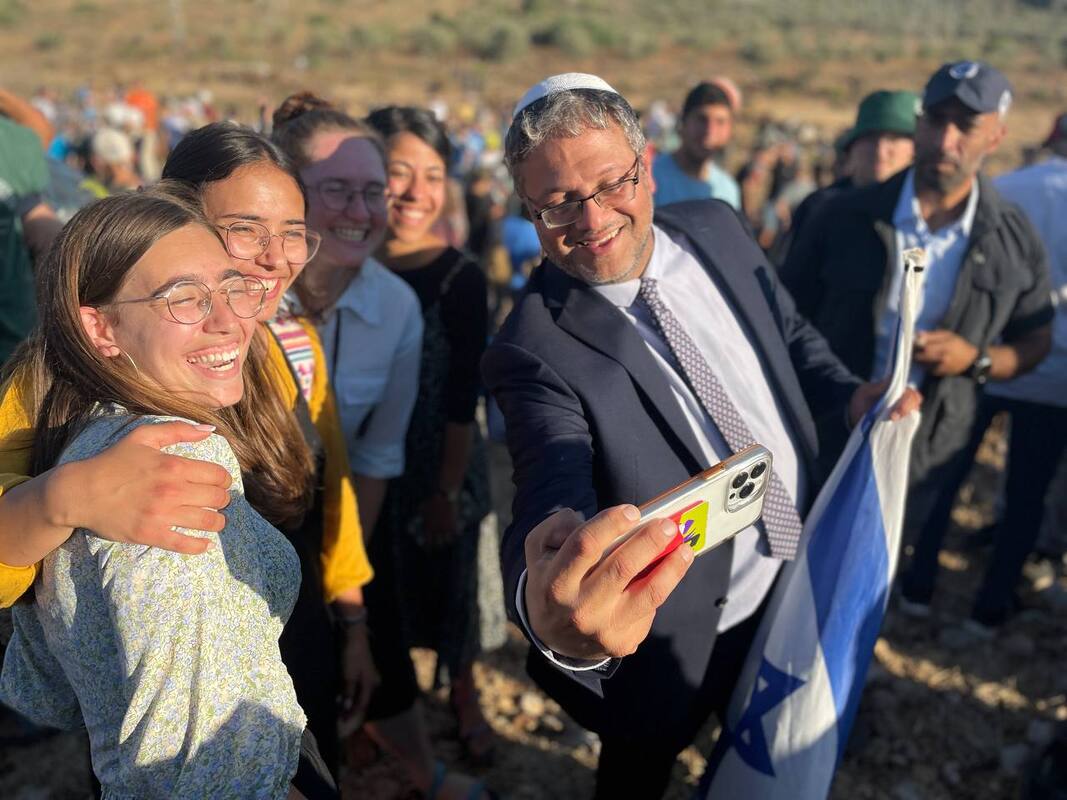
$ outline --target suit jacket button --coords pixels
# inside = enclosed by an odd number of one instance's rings
[[[728,597],[724,596],[719,598],[715,601],[715,605],[717,608],[721,608],[725,607],[728,602]]]

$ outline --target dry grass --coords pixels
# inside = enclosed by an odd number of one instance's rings
[[[962,57],[987,57],[1009,72],[1020,95],[1007,153],[1042,136],[1054,113],[1067,105],[1065,61],[1067,10],[1038,8],[1039,0],[1025,3],[1000,0],[912,0],[906,4],[875,0],[664,0],[654,5],[637,0],[429,0],[394,4],[356,0],[234,0],[222,4],[181,0],[0,0],[0,42],[5,86],[26,93],[43,84],[68,91],[87,82],[99,86],[138,79],[162,93],[182,93],[209,86],[221,105],[250,118],[260,99],[270,103],[297,88],[313,87],[359,111],[384,102],[423,102],[432,90],[456,100],[473,95],[506,109],[527,85],[550,71],[583,70],[604,74],[639,107],[660,96],[677,103],[688,86],[710,74],[727,73],[738,79],[750,100],[746,117],[750,122],[761,115],[814,121],[831,133],[849,123],[858,98],[875,87],[920,88],[925,77],[944,60]]]

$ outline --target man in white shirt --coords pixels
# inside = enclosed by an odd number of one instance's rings
[[[673,154],[662,153],[656,157],[653,166],[655,182],[653,199],[656,206],[688,200],[715,198],[722,200],[738,211],[741,205],[741,192],[736,180],[718,163],[732,138],[735,109],[731,97],[720,84],[712,82],[702,82],[689,91],[685,99],[679,123],[680,146]]]
[[[601,735],[596,797],[660,797],[675,759],[714,710],[723,710],[782,561],[794,557],[801,520],[816,489],[815,431],[810,408],[854,420],[878,397],[879,387],[861,386],[802,318],[735,212],[722,203],[699,201],[657,210],[654,224],[643,133],[630,105],[601,78],[567,73],[535,85],[518,104],[504,155],[548,256],[483,358],[483,373],[505,416],[516,487],[514,518],[501,548],[510,614],[537,649],[528,662],[530,673],[575,719]],[[740,449],[741,441],[766,444],[775,458],[761,522],[694,562],[689,546],[680,546],[638,579],[678,532],[673,522],[651,521],[607,557],[604,550],[638,521],[635,507]]]

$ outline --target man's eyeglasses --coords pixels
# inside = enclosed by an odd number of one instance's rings
[[[639,157],[627,172],[628,176],[586,197],[565,202],[543,209],[533,215],[546,227],[551,229],[570,225],[578,221],[582,215],[583,204],[592,199],[600,208],[611,210],[634,199],[639,181]],[[628,173],[634,173],[631,177]]]
[[[267,288],[259,278],[244,276],[236,276],[223,281],[213,290],[200,281],[180,281],[159,294],[147,297],[113,302],[106,305],[116,305],[136,303],[165,303],[171,318],[180,324],[197,324],[211,314],[214,293],[222,294],[233,313],[240,318],[249,319],[259,314],[263,307]]]
[[[273,238],[280,238],[282,242],[282,251],[288,263],[295,266],[303,265],[312,259],[317,251],[321,242],[321,235],[308,229],[296,229],[273,235],[268,228],[260,223],[242,220],[225,225],[217,225],[219,229],[225,232],[225,243],[227,251],[232,257],[243,260],[254,260],[267,251]]]
[[[361,196],[366,207],[369,212],[384,212],[388,204],[389,194],[385,186],[381,184],[371,183],[361,188],[355,187],[347,181],[335,179],[327,179],[318,184],[315,188],[324,206],[328,209],[334,211],[343,211],[348,208],[355,196]]]

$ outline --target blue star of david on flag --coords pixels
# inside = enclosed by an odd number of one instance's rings
[[[796,560],[783,566],[725,716],[724,731],[712,754],[697,796],[703,799],[820,800],[827,798],[857,710],[895,573],[907,487],[909,454],[919,419],[916,414],[897,421],[889,419],[891,406],[906,391],[918,304],[921,298],[922,254],[907,250],[892,376],[886,397],[853,432],[839,462],[808,513]]]
[[[731,743],[745,762],[758,771],[771,777],[775,775],[762,723],[763,717],[803,685],[804,681],[778,669],[765,658],[761,662],[749,704],[730,733]]]

